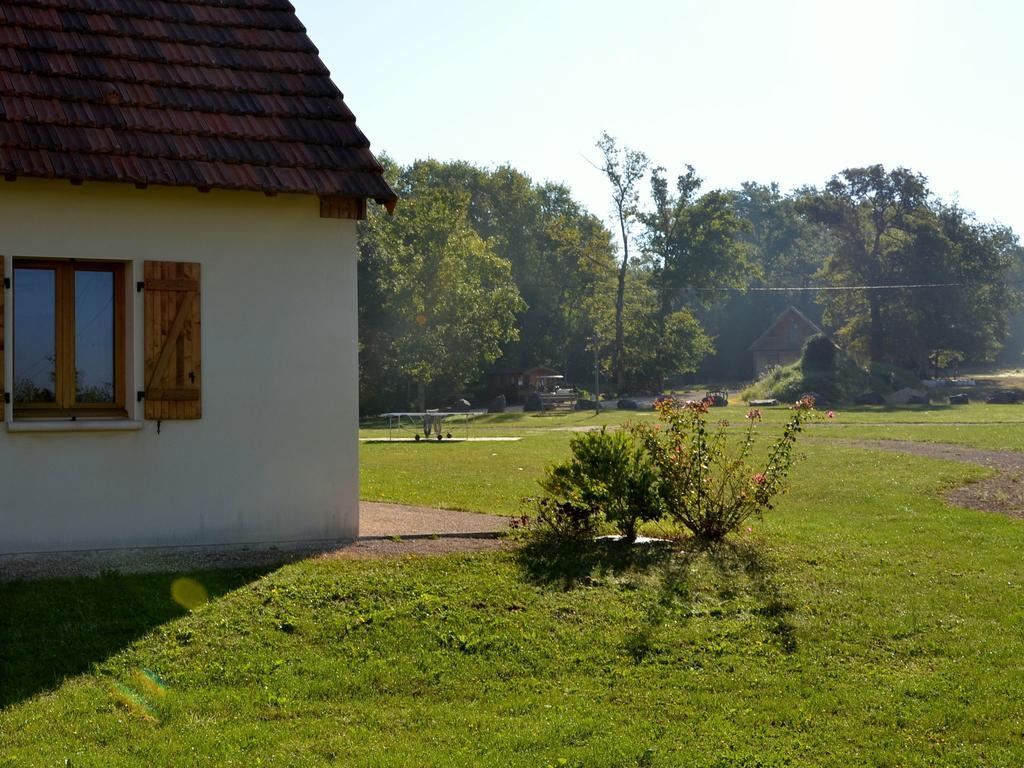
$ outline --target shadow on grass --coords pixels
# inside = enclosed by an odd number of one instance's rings
[[[60,685],[65,679],[90,670],[94,664],[102,662],[158,626],[189,613],[171,598],[171,585],[181,574],[111,575],[93,578],[0,583],[0,709]],[[269,568],[196,572],[186,575],[203,586],[211,600],[252,582],[273,569]]]
[[[662,604],[667,593],[680,591],[680,584],[685,586],[685,595],[692,597],[707,586],[695,582],[696,574],[702,572],[691,565],[699,558],[707,564],[718,599],[728,602],[746,593],[752,601],[751,612],[763,621],[784,652],[791,653],[797,649],[795,628],[790,619],[792,607],[785,597],[777,577],[775,565],[751,541],[731,540],[712,542],[690,539],[681,559],[664,572]]]
[[[676,549],[674,545],[660,543],[635,545],[613,540],[566,542],[537,535],[518,550],[518,559],[528,579],[538,585],[566,590],[590,583],[595,578],[609,574],[619,574],[631,571],[644,571],[658,565],[663,566],[671,560]]]
[[[657,599],[648,609],[641,625],[627,637],[625,649],[638,663],[654,650],[657,632],[671,614],[686,620],[696,616],[712,619],[734,617],[744,612],[760,620],[786,654],[797,651],[797,636],[791,619],[792,607],[785,597],[773,563],[753,543],[735,540],[713,542],[692,538],[676,542],[634,545],[608,540],[568,543],[537,537],[518,550],[519,561],[528,579],[539,586],[567,590],[597,582],[607,575],[646,574],[656,581]]]

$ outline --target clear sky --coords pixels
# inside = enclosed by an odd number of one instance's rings
[[[1022,127],[1024,86],[1024,3],[1017,0],[732,0],[635,0],[631,4],[606,0],[449,0],[437,3],[411,1],[292,0],[374,148],[404,163],[418,158],[461,159],[488,166],[508,163],[536,178],[565,182],[596,215],[609,214],[604,180],[588,161],[598,160],[593,144],[603,129],[674,172],[691,163],[711,187],[734,187],[744,180],[777,181],[784,188],[821,183],[843,168],[880,162],[888,166],[905,165],[928,176],[933,190],[990,220],[1008,224],[1024,236]]]

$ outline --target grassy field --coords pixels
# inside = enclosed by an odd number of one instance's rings
[[[606,547],[562,554],[531,547],[503,554],[389,561],[308,561],[269,573],[194,573],[214,598],[191,614],[171,603],[167,576],[0,585],[0,646],[6,707],[0,714],[0,766],[264,765],[273,766],[547,766],[564,759],[569,766],[1019,765],[1024,758],[1024,681],[1017,671],[1024,648],[1024,585],[1020,577],[1024,530],[1019,520],[947,508],[934,498],[941,489],[984,473],[964,466],[832,447],[809,455],[782,507],[725,547],[631,552]]]
[[[512,436],[522,438],[517,442],[441,443],[426,441],[419,443],[365,442],[361,448],[362,497],[368,500],[398,502],[503,515],[515,515],[530,511],[522,500],[538,493],[537,479],[551,461],[565,455],[574,429],[617,426],[623,422],[654,419],[653,412],[607,412],[596,416],[591,412],[552,416],[510,414],[482,417],[470,426],[471,436]],[[862,407],[838,410],[833,419],[810,424],[806,433],[810,437],[858,440],[893,439],[953,443],[993,449],[1024,450],[1024,405],[995,405],[975,404],[963,406]],[[789,417],[787,408],[761,408],[764,420],[761,430],[767,437]],[[748,406],[736,404],[712,411],[716,417],[742,429]],[[388,437],[386,429],[362,429],[363,438],[379,439]],[[805,443],[803,453],[825,450],[818,444]]]
[[[535,544],[496,554],[366,561],[307,561],[276,570],[193,573],[212,598],[191,613],[171,600],[172,574],[0,585],[0,766],[523,766],[770,768],[790,766],[1018,766],[1024,763],[1024,579],[1024,521],[949,507],[937,499],[942,490],[987,475],[979,467],[852,449],[830,441],[814,441],[778,508],[723,546],[624,549],[608,544],[559,553]],[[572,428],[588,426],[592,415],[504,417],[472,428],[523,437],[516,443],[364,444],[364,496],[510,514],[533,489],[542,467],[566,451]],[[1017,411],[970,405],[954,421],[938,410],[935,426],[917,424],[919,412],[844,411],[813,434],[839,438],[862,431],[876,438],[909,429],[953,437],[968,422],[974,435],[1018,439]],[[744,408],[723,411],[730,421],[742,421]]]

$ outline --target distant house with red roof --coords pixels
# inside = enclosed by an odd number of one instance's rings
[[[393,208],[397,197],[290,3],[280,0],[8,0],[0,6],[0,193],[0,382],[3,392],[0,438],[0,554],[107,547],[224,544],[350,538],[358,534],[356,224],[371,202]]]

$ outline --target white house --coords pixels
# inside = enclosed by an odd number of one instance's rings
[[[355,537],[358,533],[356,221],[365,214],[367,201],[393,206],[396,197],[290,4],[281,0],[101,0],[62,0],[58,4],[5,0],[0,9],[0,257],[4,282],[0,297],[0,409],[0,554],[117,547],[284,542]]]

